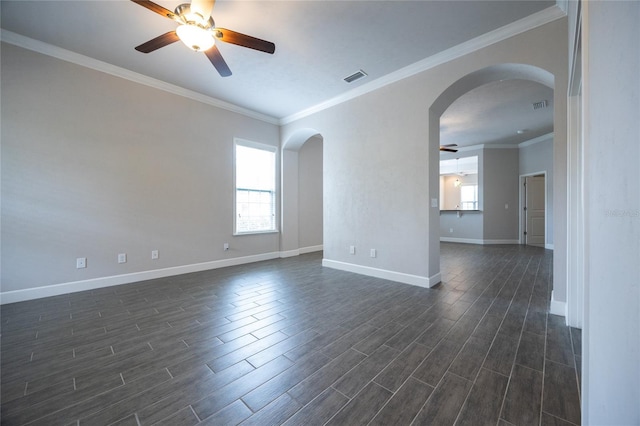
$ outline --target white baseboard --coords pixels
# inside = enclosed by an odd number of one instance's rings
[[[515,239],[496,239],[494,240],[483,240],[483,244],[487,245],[494,244],[517,245],[519,244],[519,240]]]
[[[147,280],[171,276],[244,264],[273,259],[281,257],[280,251],[262,254],[219,260],[140,272],[85,280],[19,290],[9,291],[0,293],[0,305],[53,296],[117,285],[126,284]]]
[[[477,239],[460,238],[448,237],[440,237],[440,241],[443,242],[461,243],[470,244],[483,244],[483,240]]]
[[[298,256],[298,255],[310,253],[314,252],[323,251],[323,245],[318,245],[314,246],[310,246],[292,250],[286,251],[281,251],[280,253],[280,257],[283,258]]]
[[[449,237],[440,237],[440,242],[451,242],[455,243],[476,244],[482,245],[499,244],[520,244],[519,240],[515,239],[495,239],[493,240],[477,239],[459,238]]]
[[[323,258],[322,265],[326,267],[359,274],[403,283],[417,286],[427,288],[433,287],[441,281],[439,273],[430,278],[426,277],[386,270],[343,262]]]
[[[299,249],[295,249],[293,250],[283,251],[279,252],[279,257],[282,258],[292,257],[297,256],[301,254]]]
[[[300,254],[305,254],[314,252],[323,251],[323,245],[317,245],[315,246],[311,246],[300,248],[299,251]]]
[[[567,304],[568,303],[555,300],[553,290],[552,292],[549,312],[552,314],[562,316],[566,318],[567,318]]]
[[[442,281],[440,272],[438,272],[438,273],[428,278],[429,282],[429,288],[433,287],[438,284]]]

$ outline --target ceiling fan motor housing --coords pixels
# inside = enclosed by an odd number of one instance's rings
[[[211,16],[205,17],[200,14],[196,12],[192,12],[190,4],[182,4],[176,7],[175,12],[186,25],[195,25],[205,30],[209,30],[215,27],[214,19]]]
[[[197,12],[192,12],[190,4],[181,4],[175,9],[175,13],[183,23],[176,30],[177,35],[184,43],[189,48],[196,52],[205,51],[212,47],[215,42],[212,31],[215,25],[212,17],[205,17]]]

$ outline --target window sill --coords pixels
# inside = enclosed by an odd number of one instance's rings
[[[279,230],[275,229],[277,230],[256,231],[240,232],[241,233],[235,232],[231,235],[236,236],[257,235],[268,234],[278,234]]]

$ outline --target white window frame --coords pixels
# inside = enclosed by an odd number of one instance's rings
[[[278,201],[279,197],[278,172],[278,148],[274,146],[261,143],[238,138],[234,138],[233,153],[233,236],[278,233]],[[236,156],[237,146],[240,146],[268,151],[274,154],[274,204],[273,208],[274,214],[274,228],[267,230],[243,231],[238,231],[237,226],[238,211],[237,210],[237,192],[236,177],[237,173],[236,166]]]

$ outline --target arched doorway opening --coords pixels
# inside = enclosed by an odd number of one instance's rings
[[[439,173],[440,119],[446,110],[459,98],[475,89],[488,84],[508,80],[528,80],[545,86],[554,89],[555,79],[553,74],[543,69],[525,64],[514,64],[510,63],[496,65],[481,69],[466,75],[452,84],[439,95],[429,109],[429,170],[430,194],[439,194]],[[440,216],[435,214],[430,216],[429,227],[431,236],[429,240],[430,266],[429,276],[434,276],[440,273]],[[562,112],[563,101],[560,94],[554,90],[553,98],[555,106],[554,115],[554,129],[562,129],[563,123],[558,118]],[[560,202],[555,202],[553,209],[553,217],[554,223],[564,223],[560,217]],[[516,176],[513,189],[516,202],[512,204],[514,209],[518,207],[518,165],[515,169]],[[483,215],[491,215],[491,210],[488,205],[488,200],[485,193],[484,199],[480,202]],[[565,259],[562,251],[554,252],[554,265],[564,265]],[[484,164],[479,168],[499,166],[499,163],[490,164],[486,161],[481,160]],[[560,190],[554,194],[554,200],[561,201],[563,194]],[[515,228],[517,233],[519,215],[515,215]],[[505,209],[506,203],[494,206],[497,212],[498,208]],[[562,240],[562,234],[556,234],[556,240]],[[564,141],[557,141],[554,136],[553,146]],[[513,239],[517,241],[519,234],[513,233]],[[554,158],[552,162],[555,163],[563,159]],[[491,221],[491,216],[488,216],[484,221]],[[485,192],[490,191],[490,188],[485,188]],[[508,242],[510,238],[503,241]]]
[[[286,257],[323,250],[323,138],[319,131],[309,128],[297,130],[283,142],[281,153],[281,234],[280,249],[281,257]]]

